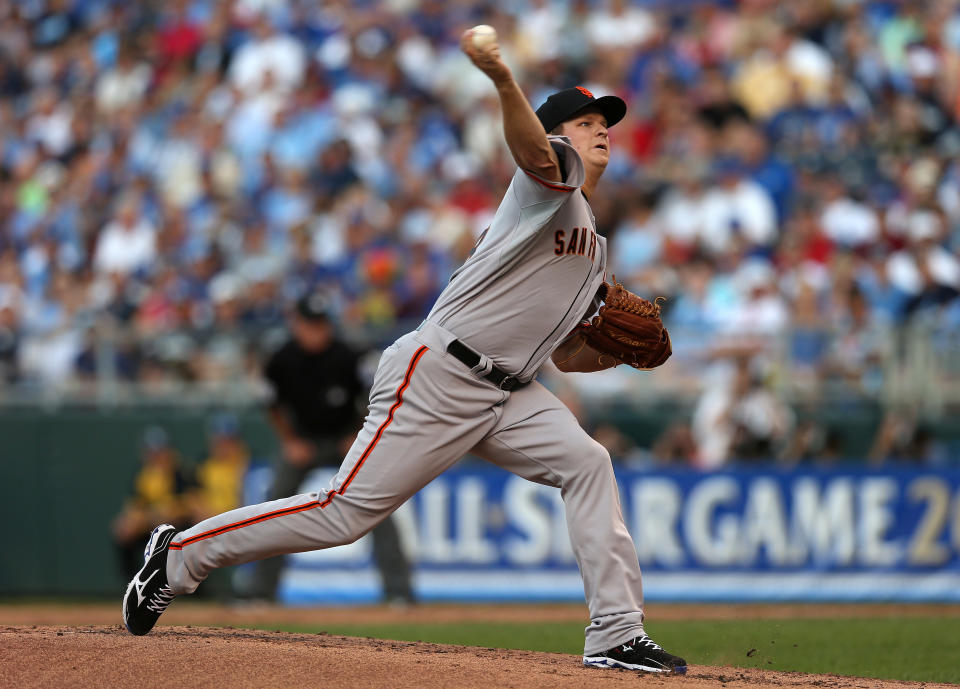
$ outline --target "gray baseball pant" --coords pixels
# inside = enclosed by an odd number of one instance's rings
[[[623,520],[615,478],[608,452],[581,428],[572,414],[552,393],[535,381],[508,394],[481,378],[445,351],[454,335],[427,321],[421,328],[400,338],[383,353],[371,392],[369,413],[362,429],[326,492],[304,494],[238,509],[210,518],[177,535],[171,543],[166,570],[174,594],[192,593],[213,569],[281,554],[328,548],[353,542],[373,528],[420,489],[466,454],[470,452],[529,480],[561,489],[572,546],[582,575],[591,623],[586,629],[585,654],[599,653],[629,640],[643,632],[641,575],[635,548]],[[490,364],[484,356],[478,370]]]
[[[402,546],[399,532],[394,519],[389,516],[371,530],[373,558],[382,578],[384,599],[388,601],[410,601],[414,599],[411,583],[410,565]],[[296,492],[310,471],[320,464],[313,464],[306,466],[295,466],[281,459],[275,467],[268,500],[272,501],[292,495]],[[275,598],[286,558],[278,556],[262,560],[257,564],[249,592],[256,597]],[[327,448],[319,444],[321,456],[327,453]]]

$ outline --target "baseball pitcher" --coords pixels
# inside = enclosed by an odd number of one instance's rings
[[[645,634],[643,622],[641,575],[634,546],[623,520],[613,468],[607,451],[582,430],[569,410],[535,378],[540,367],[551,357],[563,371],[596,371],[623,363],[639,368],[658,367],[670,354],[670,340],[660,320],[657,306],[605,281],[606,241],[597,231],[589,203],[610,157],[608,129],[623,118],[627,105],[615,96],[596,97],[580,86],[555,93],[534,113],[493,42],[474,44],[471,30],[464,33],[460,47],[494,84],[502,107],[505,138],[518,168],[491,224],[466,262],[457,270],[420,328],[397,339],[382,355],[371,392],[365,424],[327,490],[236,509],[181,531],[166,524],[156,528],[145,551],[145,564],[129,584],[123,600],[123,619],[130,633],[146,635],[175,596],[192,593],[213,569],[281,554],[333,547],[357,540],[465,454],[472,453],[529,480],[561,489],[571,542],[582,576],[591,623],[585,629],[584,665],[684,674],[687,661],[665,651]]]

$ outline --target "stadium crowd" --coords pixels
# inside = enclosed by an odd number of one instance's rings
[[[328,292],[343,327],[376,347],[420,320],[490,218],[515,168],[503,143],[495,93],[457,48],[461,31],[480,22],[497,27],[501,49],[536,107],[550,91],[580,83],[596,93],[617,93],[630,104],[627,118],[611,131],[614,154],[593,208],[611,248],[611,272],[640,294],[667,296],[666,318],[679,362],[664,377],[700,381],[713,360],[777,347],[789,362],[791,383],[813,388],[840,380],[867,397],[880,395],[893,331],[918,322],[946,343],[960,331],[960,129],[960,4],[957,0],[655,1],[598,0],[452,1],[173,0],[129,3],[116,0],[7,0],[0,3],[0,374],[1,383],[46,388],[103,378],[160,385],[172,381],[220,381],[251,377],[283,328],[287,305],[312,288]]]

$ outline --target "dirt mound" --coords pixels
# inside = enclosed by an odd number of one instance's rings
[[[248,687],[288,689],[292,686],[367,688],[371,689],[461,687],[480,688],[579,687],[636,687],[639,680],[646,686],[670,689],[720,687],[731,689],[766,686],[875,689],[946,686],[733,668],[691,667],[686,677],[639,676],[632,672],[583,668],[579,656],[509,650],[265,631],[196,627],[160,627],[146,637],[132,637],[119,625],[105,626],[0,626],[0,686],[21,688],[61,686],[83,689],[98,687],[135,687],[142,689],[188,686],[199,688]]]

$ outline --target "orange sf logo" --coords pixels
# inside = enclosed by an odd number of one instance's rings
[[[580,92],[586,96],[590,98],[594,98],[593,94],[587,89],[581,86],[576,86],[575,88]]]

